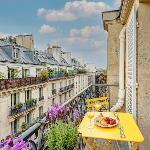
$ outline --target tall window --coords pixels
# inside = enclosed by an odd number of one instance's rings
[[[69,85],[71,85],[71,80],[69,80]]]
[[[36,71],[36,77],[39,77],[40,75],[41,69],[37,68]]]
[[[18,78],[18,70],[13,68],[8,68],[8,79],[11,79]]]
[[[39,98],[42,98],[43,96],[43,87],[40,87],[39,90]]]
[[[67,93],[65,93],[65,101],[67,101]]]
[[[27,90],[26,92],[25,90],[25,101],[33,99],[32,98],[32,91],[31,90]]]
[[[69,98],[71,98],[71,91],[69,91]]]
[[[15,119],[12,123],[11,121],[11,132],[14,134],[18,133],[19,129],[19,119]]]
[[[56,86],[56,84],[54,83],[52,83],[52,90],[54,90]]]
[[[43,114],[43,106],[39,107],[39,118],[42,118]]]
[[[23,69],[22,72],[22,76],[23,78],[28,77],[29,77],[29,69]]]
[[[25,116],[25,122],[29,125],[31,125],[32,121],[32,115],[33,114],[29,113]]]
[[[12,94],[11,95],[11,106],[15,106],[19,101],[20,94],[18,93],[14,93]]]
[[[62,88],[62,80],[60,83],[60,88]]]

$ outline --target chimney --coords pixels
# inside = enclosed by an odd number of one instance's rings
[[[14,38],[16,38],[16,42],[17,44],[25,47],[29,49],[33,49],[34,47],[34,39],[32,35],[30,34],[28,35],[19,35]]]
[[[60,64],[61,60],[60,57],[61,59],[61,47],[57,46],[51,46],[53,47],[48,46],[47,50],[48,54],[54,55],[53,56]]]

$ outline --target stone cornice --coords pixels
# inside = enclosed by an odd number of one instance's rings
[[[113,23],[111,22],[116,21],[119,16],[119,14],[120,10],[111,10],[113,11],[108,11],[102,12],[102,17],[104,30],[108,31],[108,24]]]
[[[126,24],[127,21],[131,10],[134,2],[134,0],[123,0],[121,6],[120,16],[120,20],[123,25]]]

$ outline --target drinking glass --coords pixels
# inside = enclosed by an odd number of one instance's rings
[[[89,129],[90,129],[94,128],[92,126],[92,118],[94,117],[94,113],[92,112],[87,112],[87,115],[90,120],[90,124]]]

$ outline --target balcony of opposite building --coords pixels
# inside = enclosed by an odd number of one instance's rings
[[[40,96],[42,97],[39,97],[39,101],[43,101],[44,100],[44,96]]]
[[[48,78],[38,77],[28,77],[26,78],[9,79],[0,79],[0,91],[5,90],[18,88],[32,85],[37,84],[39,84],[44,83],[48,81]]]
[[[73,89],[74,87],[74,83],[73,83],[69,85],[64,87],[61,87],[59,91],[60,93],[61,94]]]
[[[9,117],[16,118],[22,115],[26,112],[32,111],[32,110],[36,108],[37,104],[37,100],[35,99],[31,99],[29,100],[28,100],[24,103],[19,102],[14,106],[11,107],[9,111]]]

